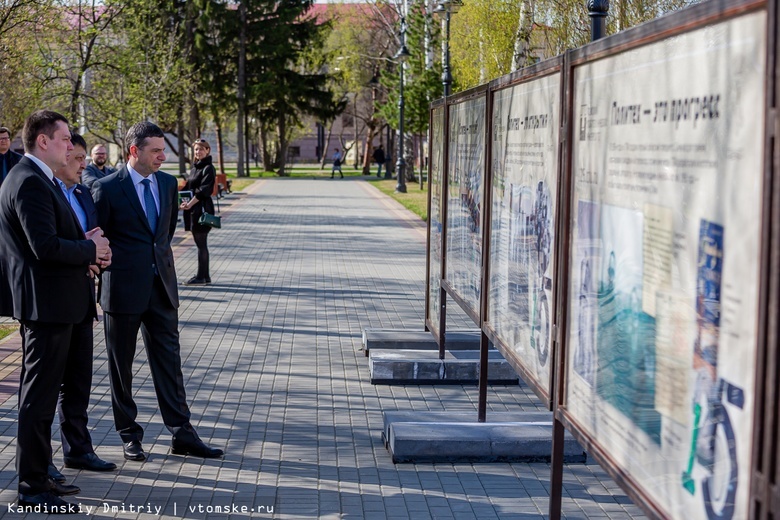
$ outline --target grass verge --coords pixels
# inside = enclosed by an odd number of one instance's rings
[[[12,325],[0,325],[0,339],[2,339],[6,337],[14,332],[18,330],[18,326]]]
[[[398,182],[394,179],[385,180],[383,179],[372,179],[368,181],[383,193],[391,197],[400,203],[406,208],[420,217],[423,221],[427,221],[427,207],[428,195],[426,190],[420,190],[418,184],[407,184],[407,193],[396,193],[395,188]]]

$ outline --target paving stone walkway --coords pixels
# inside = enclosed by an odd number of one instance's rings
[[[212,286],[181,288],[180,324],[184,375],[194,423],[203,438],[227,451],[223,460],[205,460],[169,454],[170,436],[161,421],[143,348],[137,356],[135,385],[141,424],[147,424],[144,445],[152,456],[144,464],[122,460],[120,440],[113,427],[102,323],[95,327],[95,358],[90,420],[98,455],[119,465],[117,472],[102,474],[66,469],[62,470],[83,492],[71,500],[96,517],[137,518],[228,518],[242,518],[363,518],[542,519],[548,512],[549,464],[393,464],[381,440],[383,410],[478,411],[476,386],[374,386],[369,383],[367,359],[361,351],[361,334],[364,327],[422,329],[425,267],[425,227],[415,217],[360,178],[342,179],[270,179],[257,181],[243,193],[230,195],[221,202],[224,227],[209,234]],[[566,466],[563,509],[566,518],[637,518],[643,515],[596,464]],[[18,336],[0,342],[0,378],[0,475],[0,516],[21,517],[10,509],[16,497],[15,451]],[[542,409],[533,394],[518,386],[491,386],[488,395],[488,421],[490,412]],[[194,274],[196,261],[193,241],[181,230],[176,250],[178,279],[185,280]],[[54,461],[61,467],[62,455],[55,423]],[[452,316],[450,328],[468,327],[464,316]]]

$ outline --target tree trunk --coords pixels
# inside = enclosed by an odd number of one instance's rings
[[[186,157],[186,152],[184,140],[185,127],[183,117],[184,119],[184,111],[181,104],[177,110],[177,149],[179,168],[179,174],[185,174],[187,170]]]
[[[286,117],[284,113],[281,113],[278,119],[278,128],[280,149],[279,152],[279,167],[277,174],[281,177],[289,176],[289,174],[285,171],[287,155],[288,143],[286,132]]]
[[[251,167],[250,144],[250,133],[249,118],[248,113],[245,113],[245,126],[244,124],[245,132],[245,155],[244,153],[246,168],[246,172],[247,176],[251,176]]]
[[[217,150],[219,169],[219,174],[225,174],[224,163],[223,144],[223,140],[221,120],[218,116],[214,116],[214,121],[216,132],[217,140],[216,147],[217,145]]]
[[[354,169],[357,170],[358,169],[360,148],[359,143],[358,122],[357,115],[357,92],[354,97],[353,117],[354,137],[355,154],[354,155]]]
[[[247,9],[246,0],[240,0],[238,7],[240,24],[238,66],[237,81],[237,177],[243,177],[247,176],[244,167],[244,131],[245,115],[246,57],[247,36],[246,32],[247,18]]]
[[[325,166],[328,159],[328,152],[330,144],[334,123],[332,120],[329,126],[327,135],[322,152],[322,156],[320,166],[321,169],[325,169]]]
[[[371,173],[372,158],[374,149],[373,148],[373,140],[376,134],[376,122],[372,119],[367,126],[367,131],[366,140],[364,148],[363,164],[362,175],[370,175]]]
[[[267,130],[264,124],[261,124],[260,129],[260,134],[262,155],[263,167],[264,171],[273,171],[273,167],[272,162],[268,148],[268,139]]]
[[[531,38],[533,26],[533,20],[534,0],[523,0],[520,12],[520,16],[514,44],[514,51],[512,63],[512,70],[518,70],[532,63],[531,48]]]

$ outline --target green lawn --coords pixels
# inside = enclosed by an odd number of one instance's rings
[[[368,181],[382,192],[390,196],[396,200],[409,210],[419,216],[423,221],[427,221],[427,201],[428,199],[427,190],[420,190],[419,184],[413,183],[407,183],[407,193],[396,193],[395,188],[398,182],[394,179],[387,180],[374,178]]]
[[[2,339],[18,330],[18,326],[12,325],[0,325],[0,339]]]
[[[420,217],[423,221],[427,221],[427,190],[420,190],[418,183],[407,183],[407,194],[395,193],[396,179],[379,179],[373,176],[374,171],[372,168],[372,175],[366,179],[382,192],[395,199],[405,207]],[[264,171],[260,168],[250,167],[249,172],[249,177],[237,178],[236,173],[237,169],[235,163],[228,163],[225,168],[225,172],[232,181],[232,191],[237,192],[241,191],[258,179],[277,177],[276,173]],[[287,169],[290,177],[297,178],[325,178],[330,177],[331,169],[329,165],[325,169],[321,169],[315,164],[300,164]],[[342,169],[345,177],[362,177],[362,171],[346,164]]]
[[[289,177],[300,178],[308,178],[329,177],[331,172],[330,165],[325,169],[320,169],[318,165],[295,165],[291,168],[287,166],[286,171]],[[249,170],[249,178],[269,178],[278,177],[276,173],[265,171],[260,168],[251,167]],[[345,177],[352,176],[362,176],[361,170],[347,166],[342,168]],[[225,172],[229,178],[236,178],[237,168],[233,165],[225,166]]]

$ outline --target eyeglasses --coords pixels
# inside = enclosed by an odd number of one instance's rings
[[[10,137],[0,137],[0,141],[10,141]]]
[[[199,138],[195,140],[194,139],[193,144],[207,143],[208,142],[204,139]]]

